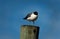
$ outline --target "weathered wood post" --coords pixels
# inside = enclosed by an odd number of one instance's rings
[[[39,27],[38,26],[28,25],[23,25],[22,24],[21,29],[20,36],[21,34],[20,39],[38,39],[39,33]]]

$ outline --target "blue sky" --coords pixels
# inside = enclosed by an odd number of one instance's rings
[[[40,27],[39,35],[39,39],[60,39],[60,1],[58,0],[37,0],[39,1],[35,0],[26,0],[28,1],[24,0],[0,0],[0,39],[20,39],[20,29],[21,25],[25,24],[29,24],[29,22],[22,19],[23,18],[29,13],[34,11],[38,11],[39,13],[39,17],[35,24],[36,25]],[[31,24],[32,24],[32,23],[31,22]]]

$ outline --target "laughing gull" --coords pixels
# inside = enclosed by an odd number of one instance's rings
[[[24,19],[28,21],[32,21],[34,25],[35,20],[36,21],[38,17],[38,12],[36,11],[28,14],[27,15]]]

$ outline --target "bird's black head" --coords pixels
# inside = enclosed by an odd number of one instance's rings
[[[33,13],[36,15],[38,15],[38,12],[36,11]]]

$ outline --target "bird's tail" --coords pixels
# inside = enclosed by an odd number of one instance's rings
[[[26,18],[22,18],[25,19],[26,21]]]

